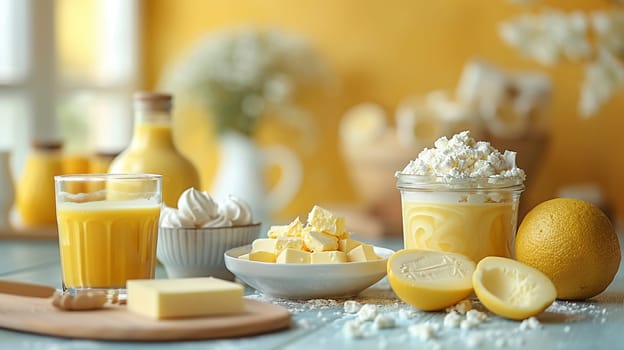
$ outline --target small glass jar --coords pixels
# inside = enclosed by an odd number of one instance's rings
[[[421,249],[454,252],[468,256],[476,262],[487,256],[495,256],[512,257],[513,247],[517,225],[519,199],[524,187],[522,178],[501,178],[495,177],[462,179],[431,176],[423,176],[397,173],[397,187],[401,194],[403,226],[404,247],[408,249]]]
[[[48,226],[56,224],[56,219],[54,189],[54,176],[63,174],[62,142],[53,141],[35,141],[26,159],[26,161],[21,177],[17,182],[16,195],[16,209],[19,215],[19,220],[18,225],[26,227]]]

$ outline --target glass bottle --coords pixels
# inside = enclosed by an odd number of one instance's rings
[[[61,151],[62,147],[62,142],[36,142],[32,144],[31,150],[27,156],[23,170],[16,189],[16,209],[20,217],[19,224],[29,227],[34,226],[47,226],[56,224],[55,200],[54,185],[54,176],[63,174],[63,159]]]
[[[142,92],[138,92],[133,95],[135,119],[133,135],[130,145],[113,160],[108,170],[109,173],[148,173],[159,174],[163,176],[163,202],[170,207],[177,207],[177,201],[182,192],[190,187],[200,188],[199,174],[193,164],[179,152],[174,143],[173,139],[171,118],[172,98],[171,94]]]

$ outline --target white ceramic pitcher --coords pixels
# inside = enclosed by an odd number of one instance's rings
[[[270,215],[285,207],[299,191],[302,181],[302,165],[295,153],[283,145],[272,145],[261,147],[257,146],[251,139],[241,134],[233,132],[226,132],[219,137],[220,157],[218,169],[210,193],[218,199],[222,199],[231,194],[243,199],[250,204],[255,218],[267,225],[270,221]],[[264,168],[272,165],[279,166],[281,170],[280,180],[272,189],[266,189],[264,175]]]

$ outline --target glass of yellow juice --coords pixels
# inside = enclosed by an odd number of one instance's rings
[[[497,178],[493,177],[456,179],[444,177],[414,175],[397,173],[397,187],[401,194],[404,247],[409,248],[454,252],[466,255],[476,262],[487,256],[495,256],[512,257],[512,252],[517,224],[518,209],[520,194],[524,189],[523,180],[518,178]]]
[[[100,290],[123,299],[126,294],[126,281],[130,279],[147,279],[154,278],[159,219],[162,202],[162,179],[160,175],[144,174],[78,174],[55,176],[56,209],[61,263],[63,291],[71,294],[75,294],[85,290]]]

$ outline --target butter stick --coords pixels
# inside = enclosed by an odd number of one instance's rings
[[[127,306],[129,311],[155,319],[162,319],[192,317],[238,313],[244,311],[243,296],[244,288],[239,284],[211,277],[201,278],[165,279],[157,280],[128,280],[127,285]]]

